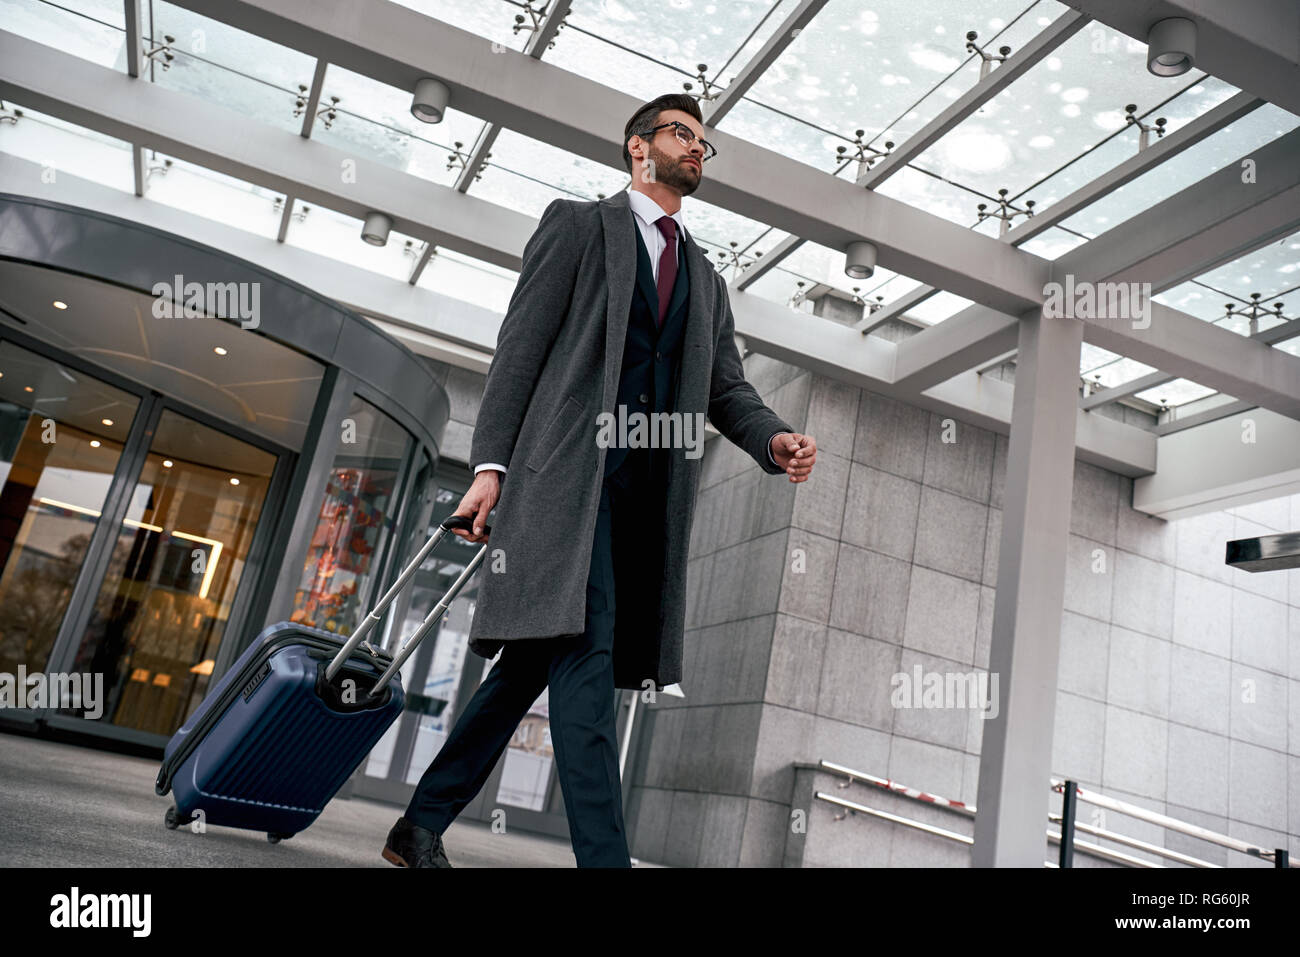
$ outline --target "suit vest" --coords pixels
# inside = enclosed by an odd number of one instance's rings
[[[635,411],[647,414],[672,412],[679,372],[683,337],[688,309],[690,280],[683,237],[678,237],[679,266],[668,309],[661,329],[657,327],[658,295],[650,258],[639,228],[634,222],[633,230],[637,247],[637,277],[631,303],[614,414],[621,421],[618,405],[624,405],[629,418]],[[665,466],[661,450],[644,448],[630,449],[616,443],[606,451],[604,475],[608,477],[628,460],[623,472],[629,482],[647,479]],[[644,434],[648,443],[653,419],[649,419]]]

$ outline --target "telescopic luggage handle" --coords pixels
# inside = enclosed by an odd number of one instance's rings
[[[349,656],[379,622],[382,614],[414,575],[427,556],[449,530],[458,529],[473,531],[473,520],[467,516],[452,515],[442,521],[439,527],[327,666],[325,678],[331,680]],[[450,604],[481,563],[487,551],[486,543],[468,564],[447,592],[427,615],[418,629],[401,647],[389,666],[376,682],[370,693],[372,697],[381,690],[414,651],[424,636],[448,609]],[[483,533],[490,535],[491,526],[484,524]],[[367,648],[375,655],[373,647],[366,641]]]

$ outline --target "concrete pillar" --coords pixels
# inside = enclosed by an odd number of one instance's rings
[[[1046,858],[1050,771],[1074,463],[1082,322],[1070,318],[1045,318],[1039,311],[1021,317],[1004,499],[1004,506],[989,664],[990,675],[998,675],[1000,699],[996,717],[984,722],[972,865],[1041,868]]]

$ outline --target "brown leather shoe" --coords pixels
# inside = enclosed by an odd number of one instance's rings
[[[403,867],[448,868],[452,867],[445,854],[440,835],[409,821],[403,815],[389,832],[386,844],[382,851],[383,858],[396,866]]]

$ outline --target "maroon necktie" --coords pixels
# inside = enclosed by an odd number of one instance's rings
[[[676,224],[671,216],[663,215],[655,222],[665,240],[665,246],[659,258],[657,282],[658,304],[658,327],[662,327],[674,287],[677,271]]]

